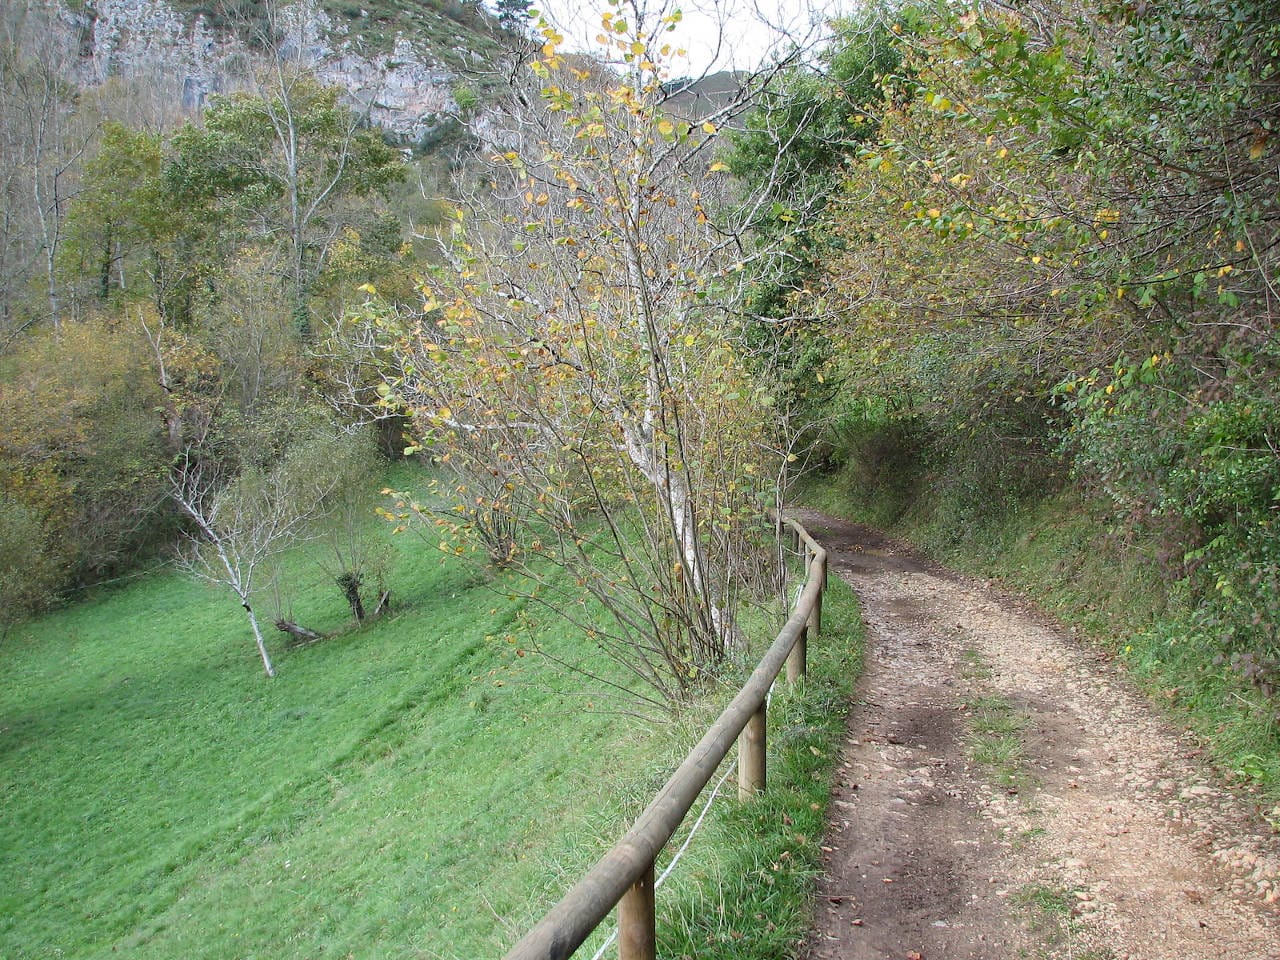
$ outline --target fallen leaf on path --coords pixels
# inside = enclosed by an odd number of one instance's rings
[[[906,960],[924,960],[923,956],[920,952],[914,951],[908,951],[906,955]]]

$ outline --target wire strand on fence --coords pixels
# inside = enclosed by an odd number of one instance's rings
[[[737,760],[731,762],[725,772],[716,784],[698,816],[693,823],[688,835],[654,884],[654,890],[659,889],[678,863],[696,834],[725,781],[731,776],[737,766]],[[616,925],[612,931],[593,956],[591,960],[601,960],[604,954],[616,940],[618,933]]]

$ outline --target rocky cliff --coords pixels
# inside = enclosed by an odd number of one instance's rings
[[[279,57],[308,66],[325,82],[347,89],[351,103],[368,112],[372,121],[406,143],[418,143],[458,112],[459,69],[445,62],[483,64],[484,54],[466,46],[467,38],[460,30],[445,39],[452,42],[445,57],[424,38],[400,34],[390,38],[390,51],[371,52],[364,36],[343,18],[338,22],[313,0],[301,0],[278,9],[274,23]],[[245,84],[262,57],[234,34],[214,29],[201,13],[183,13],[162,0],[97,0],[76,14],[68,12],[64,20],[80,35],[78,79],[83,86],[101,83],[114,76],[148,75],[167,78],[181,93],[183,110],[197,112],[210,94],[231,91]],[[368,11],[352,11],[357,26]]]

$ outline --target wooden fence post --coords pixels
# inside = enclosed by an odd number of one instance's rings
[[[643,875],[631,886],[618,903],[618,940],[619,960],[656,960],[655,866],[651,863]]]
[[[739,772],[739,798],[744,801],[766,790],[766,733],[767,703],[761,705],[748,721],[738,740],[739,754],[738,758]]]
[[[816,639],[821,634],[822,612],[823,599],[825,592],[827,572],[827,562],[825,556],[820,560],[821,566],[821,575],[823,588],[819,591],[813,608],[807,621],[807,632]]]
[[[786,676],[789,684],[794,684],[801,678],[807,675],[807,640],[808,626],[800,630],[800,632],[786,661]]]

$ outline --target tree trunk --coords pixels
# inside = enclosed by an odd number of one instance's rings
[[[361,579],[360,575],[353,571],[347,571],[335,578],[337,583],[348,603],[357,622],[362,624],[366,616],[360,593]]]
[[[242,605],[245,610],[253,631],[257,647],[264,665],[267,677],[275,678],[275,670],[269,655],[255,614],[250,605],[247,601],[242,601]]]
[[[731,620],[720,607],[708,575],[706,561],[691,510],[692,499],[683,474],[669,463],[663,463],[655,452],[647,424],[619,422],[623,435],[626,451],[632,463],[652,486],[663,508],[670,537],[681,563],[688,591],[696,599],[689,615],[700,619],[705,615],[704,623],[714,638],[718,648],[713,655],[718,659],[736,643],[735,631]]]
[[[275,620],[275,627],[280,631],[290,635],[292,645],[299,645],[316,642],[324,639],[321,634],[290,621],[283,619]]]
[[[110,228],[108,225],[106,237],[104,241],[99,271],[98,286],[98,297],[100,301],[105,302],[109,299],[110,293],[111,271],[114,262],[113,249],[113,242]]]

